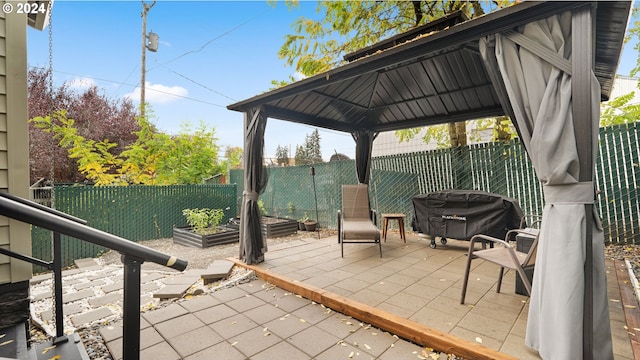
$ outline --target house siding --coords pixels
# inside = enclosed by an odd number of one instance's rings
[[[27,23],[25,14],[7,13],[0,12],[0,191],[7,192],[28,199],[29,174],[28,157],[29,137],[28,133],[27,90]],[[31,255],[30,226],[27,224],[0,216],[0,246],[25,255]],[[12,260],[5,256],[0,256],[0,284],[13,283],[28,281],[31,277],[32,268],[30,264],[16,260]],[[0,1],[1,6],[5,1]]]

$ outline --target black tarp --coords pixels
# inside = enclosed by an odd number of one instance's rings
[[[483,234],[503,239],[508,231],[519,227],[523,214],[518,202],[514,199],[504,196],[483,191],[467,190],[447,190],[414,196],[412,200],[414,208],[413,230],[429,235],[433,238],[437,236],[461,240],[469,240],[473,235]]]

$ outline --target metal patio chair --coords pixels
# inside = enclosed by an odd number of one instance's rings
[[[341,245],[341,256],[344,257],[344,243],[377,243],[379,247],[380,257],[382,257],[381,238],[379,229],[377,228],[376,211],[370,208],[368,189],[368,184],[359,184],[357,185],[342,185],[342,208],[337,212],[338,222],[338,240]]]
[[[464,304],[471,265],[472,260],[478,258],[496,264],[500,267],[496,292],[500,292],[504,269],[514,270],[519,274],[527,293],[530,297],[531,291],[531,284],[524,271],[534,267],[536,258],[539,233],[539,229],[531,228],[510,230],[506,235],[504,240],[481,234],[473,236],[470,243],[462,289],[461,299],[460,303]],[[515,235],[520,233],[536,237],[530,247],[528,252],[517,251],[515,247],[509,241]],[[474,245],[476,241],[489,242],[496,245],[493,248],[476,250]]]

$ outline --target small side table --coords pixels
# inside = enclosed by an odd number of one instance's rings
[[[400,232],[401,239],[406,243],[406,239],[404,226],[404,222],[405,214],[399,213],[390,213],[388,214],[382,213],[383,226],[382,228],[384,241],[386,242],[388,223],[389,220],[398,220],[398,225]]]

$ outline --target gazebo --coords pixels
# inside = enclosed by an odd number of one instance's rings
[[[356,146],[356,166],[359,183],[368,183],[372,144],[378,132],[495,116],[508,115],[515,125],[543,186],[545,201],[536,272],[530,304],[526,342],[544,358],[575,359],[608,359],[612,356],[603,249],[603,232],[594,205],[595,190],[593,180],[600,102],[609,99],[620,56],[632,2],[550,2],[525,2],[467,21],[454,14],[346,56],[346,65],[228,106],[230,110],[244,112],[245,158],[244,189],[241,214],[240,259],[249,264],[262,262],[267,248],[259,228],[260,218],[257,201],[266,183],[262,167],[264,132],[268,117],[352,133]]]

